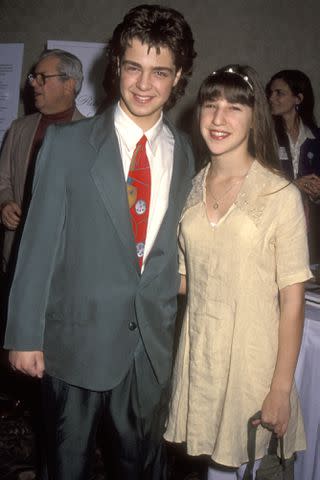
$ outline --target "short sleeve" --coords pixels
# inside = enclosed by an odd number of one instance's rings
[[[300,192],[294,185],[291,184],[282,190],[282,197],[279,203],[280,211],[279,220],[276,231],[275,243],[277,276],[277,282],[279,289],[297,283],[301,283],[313,277],[309,267],[309,258],[306,223],[305,214]]]
[[[185,252],[185,244],[182,232],[181,231],[181,225],[180,225],[178,238],[179,258],[179,273],[183,275],[186,275],[186,271]]]

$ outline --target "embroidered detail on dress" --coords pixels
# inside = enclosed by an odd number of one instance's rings
[[[265,197],[261,197],[257,199],[254,205],[251,204],[245,199],[247,196],[244,191],[244,197],[235,201],[235,205],[241,210],[245,212],[252,220],[255,224],[257,226],[259,225],[261,217],[265,208],[266,200],[265,202]]]
[[[251,183],[251,178],[248,178],[248,182],[243,185],[244,189],[239,193],[238,197],[234,203],[239,209],[243,211],[249,216],[256,226],[258,226],[266,204],[265,198],[266,197],[259,192],[264,192],[267,184],[265,181],[263,183],[257,182],[256,174],[259,174],[260,166],[256,161],[252,166],[249,173],[250,177],[254,174],[254,184]],[[259,191],[255,191],[258,185]]]
[[[279,192],[291,184],[287,180],[278,176],[267,169],[255,160],[251,167],[234,204],[249,216],[256,226],[260,225],[261,218],[266,206],[268,196]],[[181,214],[180,223],[189,209],[200,203],[205,201],[206,189],[206,177],[210,166],[210,162],[206,167],[201,170],[197,176],[193,179],[191,191]]]
[[[291,184],[284,178],[273,173],[263,166],[256,160],[255,160],[251,168],[235,203],[235,205],[249,216],[256,226],[260,224],[262,215],[265,209],[268,197],[279,192]]]

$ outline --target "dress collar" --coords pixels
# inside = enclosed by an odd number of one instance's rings
[[[275,193],[284,188],[290,183],[284,178],[273,173],[263,166],[256,160],[254,160],[248,172],[237,197],[234,203],[235,206],[246,213],[257,227],[260,222],[260,219],[265,208],[266,200],[270,194]],[[206,178],[210,167],[210,163],[194,178],[192,188],[182,213],[181,220],[187,211],[198,204],[204,202],[206,187]]]

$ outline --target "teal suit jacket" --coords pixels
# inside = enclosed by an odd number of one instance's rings
[[[176,311],[176,298],[179,282],[177,266],[177,248],[176,233],[181,210],[191,187],[194,165],[193,156],[187,140],[172,126],[168,124],[175,138],[174,161],[168,208],[153,247],[147,259],[143,274],[139,271],[127,200],[126,186],[118,143],[113,120],[113,108],[100,116],[67,125],[49,128],[37,161],[33,196],[20,248],[10,299],[5,348],[24,351],[44,350],[46,372],[74,385],[98,391],[112,389],[124,377],[132,362],[138,345],[143,347],[146,357],[160,385],[167,381],[171,370],[173,337]]]

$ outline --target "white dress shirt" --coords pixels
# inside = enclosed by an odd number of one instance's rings
[[[163,114],[153,127],[145,132],[123,111],[118,103],[115,110],[114,119],[115,128],[119,143],[122,160],[125,179],[127,180],[131,159],[137,143],[144,134],[147,138],[146,151],[150,165],[151,179],[151,194],[147,232],[143,261],[143,268],[146,260],[154,243],[168,206],[169,195],[173,165],[174,137],[169,129],[163,122]]]

